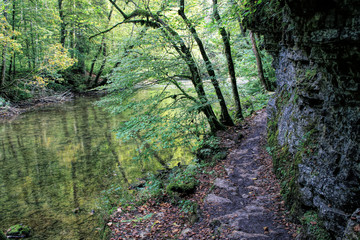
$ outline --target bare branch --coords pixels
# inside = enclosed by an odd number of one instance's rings
[[[115,2],[117,2],[113,0],[109,0],[112,5],[119,11],[124,18],[125,19],[129,18],[128,17],[120,8]]]

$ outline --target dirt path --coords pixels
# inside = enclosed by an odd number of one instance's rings
[[[143,205],[130,210],[121,209],[114,213],[108,223],[112,233],[110,239],[173,239],[200,240],[216,239],[257,240],[267,239],[282,240],[293,239],[295,235],[295,226],[285,220],[284,206],[280,196],[280,187],[275,177],[272,173],[272,160],[265,151],[266,127],[266,113],[264,109],[244,121],[243,127],[234,127],[219,133],[222,146],[228,150],[228,154],[225,160],[221,161],[214,166],[204,169],[203,173],[199,173],[197,177],[200,183],[195,193],[187,196],[186,200],[197,203],[199,207],[198,214],[199,219],[192,224],[191,216],[187,215],[165,195],[163,200],[151,199]]]
[[[210,218],[213,224],[217,226],[219,230],[224,229],[228,229],[223,233],[221,238],[236,239],[275,239],[273,240],[293,239],[291,229],[293,226],[286,222],[282,214],[283,206],[279,193],[280,189],[271,171],[271,159],[264,150],[264,142],[266,138],[266,114],[265,110],[261,110],[254,115],[246,124],[242,129],[234,128],[230,131],[220,133],[223,146],[229,150],[229,154],[223,163],[226,171],[225,175],[214,180],[215,189],[205,199],[205,204],[204,209],[210,213]]]

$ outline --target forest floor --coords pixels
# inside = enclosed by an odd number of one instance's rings
[[[165,198],[161,203],[157,200],[149,200],[144,204],[135,208],[130,206],[126,209],[118,208],[107,224],[111,230],[111,239],[186,239],[190,240],[203,239],[273,239],[280,240],[292,239],[296,237],[297,226],[287,221],[284,203],[281,199],[279,183],[272,172],[272,159],[265,150],[266,142],[266,110],[262,109],[246,119],[241,127],[237,126],[218,133],[223,148],[227,149],[228,153],[226,158],[197,176],[200,183],[195,193],[186,197],[186,200],[197,203],[198,207],[197,214],[186,214],[177,206],[173,204]]]

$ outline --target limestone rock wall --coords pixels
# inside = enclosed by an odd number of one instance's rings
[[[358,225],[351,216],[360,206],[360,42],[360,0],[287,0],[283,1],[265,1],[261,4],[252,6],[257,11],[245,19],[247,27],[264,36],[266,49],[273,54],[278,86],[275,96],[269,103],[269,136],[273,137],[278,145],[275,151],[288,151],[286,161],[295,161],[294,185],[286,184],[290,188],[297,188],[294,198],[298,198],[300,205],[295,206],[302,208],[304,212],[308,209],[315,209],[323,220],[324,227],[339,239],[349,235],[359,237],[359,233],[350,233],[353,228],[346,227],[352,222],[352,226]],[[282,167],[281,162],[276,167]]]

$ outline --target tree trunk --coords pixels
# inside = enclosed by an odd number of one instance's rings
[[[221,109],[221,120],[224,125],[230,126],[234,126],[234,124],[228,111],[225,100],[221,91],[215,72],[212,64],[209,58],[202,42],[196,31],[195,27],[192,24],[187,18],[185,14],[184,7],[184,0],[180,0],[180,8],[178,12],[179,14],[183,19],[200,49],[200,52],[205,63],[207,71],[210,77],[211,81],[216,93]]]
[[[7,48],[7,44],[6,44],[3,49],[2,56],[2,63],[1,72],[0,87],[1,87],[5,85],[6,77],[6,56]]]
[[[190,51],[179,34],[174,30],[165,22],[157,15],[154,15],[150,12],[145,13],[149,19],[150,16],[154,22],[151,22],[150,26],[155,28],[159,28],[164,34],[167,39],[187,65],[192,76],[191,80],[197,93],[201,106],[199,108],[205,115],[210,126],[212,132],[224,129],[224,125],[219,122],[208,101],[203,85],[199,70],[197,67],[195,60],[194,60]],[[109,0],[113,5],[121,14],[124,17],[125,21],[134,16],[135,15],[127,15],[115,4],[113,0]]]
[[[89,75],[88,82],[88,83],[90,87],[94,86],[98,86],[100,85],[105,83],[103,82],[100,84],[98,82],[101,75],[105,67],[107,60],[107,53],[106,36],[104,33],[102,37],[101,45],[98,50],[92,61],[92,63]],[[103,55],[104,58],[101,65],[98,73],[95,78],[94,82],[92,84],[91,78],[92,80],[92,75],[94,68],[96,62],[102,51]],[[107,26],[110,23],[113,11],[113,5],[108,16],[108,21]],[[116,3],[116,0],[114,0],[114,3]]]
[[[225,28],[221,26],[221,18],[218,11],[217,4],[217,0],[213,0],[213,11],[214,17],[217,22],[221,36],[223,41],[225,54],[226,56],[228,69],[230,77],[232,90],[235,104],[235,108],[236,116],[239,119],[243,119],[241,104],[239,95],[237,87],[236,76],[235,69],[231,52],[230,37],[228,33],[226,32]]]
[[[87,86],[92,86],[92,75],[94,70],[95,64],[102,51],[102,49],[104,41],[104,36],[102,39],[102,43],[95,55],[92,61],[89,73],[89,76],[87,80]]]
[[[0,82],[0,87],[4,86],[5,85],[6,77],[6,59],[8,43],[7,43],[3,46],[2,57],[1,75]],[[6,22],[7,20],[7,7],[5,7],[3,13],[5,20]],[[4,0],[4,4],[8,3],[7,2],[7,0]],[[4,30],[6,31],[6,29]],[[4,33],[6,34],[6,32]]]
[[[257,47],[255,38],[252,32],[252,31],[249,30],[249,35],[252,43],[252,47],[254,55],[255,55],[257,64],[258,74],[259,79],[263,86],[264,86],[265,90],[269,91],[271,90],[270,85],[266,78],[264,76],[262,61]]]
[[[15,50],[10,60],[10,62],[8,74],[11,79],[15,79],[16,69],[16,55]],[[12,30],[14,33],[15,29],[15,23],[16,5],[16,0],[13,0],[12,20]],[[16,37],[14,36],[11,38],[16,39]]]
[[[65,47],[66,33],[66,26],[64,12],[62,5],[63,4],[63,0],[58,0],[59,16],[61,21],[60,26],[60,42],[63,47]]]
[[[95,86],[99,86],[100,85],[98,81],[99,81],[101,75],[106,65],[107,59],[107,45],[105,41],[103,44],[103,57],[104,57],[98,73],[97,73],[96,77],[94,81]]]
[[[185,44],[183,40],[178,33],[168,26],[165,22],[158,18],[154,19],[163,26],[163,31],[175,49],[179,54],[182,59],[184,60],[187,65],[192,76],[191,80],[197,93],[200,104],[203,105],[200,109],[205,115],[209,124],[210,128],[213,133],[219,130],[224,130],[224,125],[219,122],[211,106],[208,102],[202,80],[200,76],[200,73],[189,49]],[[168,32],[171,36],[168,36]],[[171,38],[172,35],[174,39]],[[180,46],[179,48],[178,43]]]

